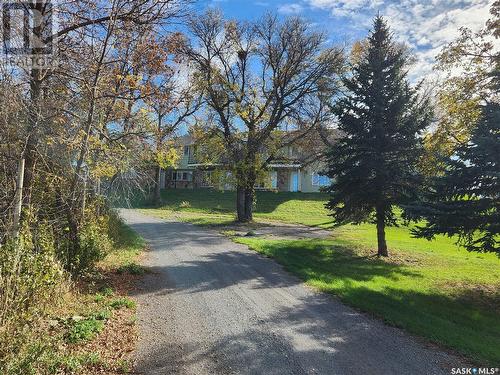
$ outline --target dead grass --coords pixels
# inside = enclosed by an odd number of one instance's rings
[[[121,243],[100,263],[92,274],[73,284],[63,299],[63,303],[54,306],[42,324],[43,331],[48,332],[47,338],[52,344],[42,359],[46,364],[39,367],[44,369],[43,373],[90,375],[98,374],[113,375],[129,373],[133,369],[132,356],[137,340],[135,305],[128,297],[141,275],[123,271],[127,265],[139,263],[145,249],[144,242],[128,228],[124,227],[126,240]],[[102,330],[91,339],[76,343],[70,343],[65,338],[72,322],[95,317],[104,322]],[[116,301],[131,302],[120,304],[120,308],[112,308]]]
[[[441,283],[440,282],[439,287],[444,290],[447,290],[449,294],[455,296],[456,299],[465,303],[480,306],[491,310],[492,311],[500,311],[500,292],[498,285],[484,284],[477,284],[471,285],[461,280],[459,281],[449,281]]]

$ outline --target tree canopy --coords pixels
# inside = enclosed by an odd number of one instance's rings
[[[481,115],[478,126],[474,129],[470,141],[458,148],[452,157],[444,160],[445,170],[444,174],[436,178],[429,193],[418,203],[411,205],[413,216],[426,219],[426,224],[417,226],[413,231],[416,236],[431,239],[438,234],[445,234],[449,236],[458,236],[458,243],[470,251],[489,252],[495,252],[500,255],[500,107],[499,103],[489,103],[481,108]]]
[[[224,19],[219,12],[209,11],[200,17],[193,18],[189,24],[193,43],[186,51],[198,75],[198,88],[203,92],[209,114],[205,123],[205,131],[220,139],[223,157],[228,162],[226,166],[234,175],[237,191],[237,214],[240,221],[251,221],[255,185],[258,176],[281,148],[291,144],[312,129],[326,125],[328,116],[327,105],[337,87],[338,77],[343,68],[343,54],[340,49],[327,46],[325,35],[314,31],[308,23],[295,16],[282,21],[276,16],[270,14],[255,22],[242,22]],[[286,138],[279,136],[286,130],[295,130],[295,136]]]

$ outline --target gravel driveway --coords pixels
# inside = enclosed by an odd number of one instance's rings
[[[141,214],[133,210],[122,210],[121,214],[128,224],[147,240],[152,250],[147,256],[143,264],[153,272],[147,274],[139,286],[135,297],[138,302],[138,324],[140,336],[136,357],[138,373],[145,374],[376,374],[449,374],[452,367],[461,365],[456,358],[430,347],[402,332],[345,306],[334,298],[311,290],[273,261],[229,240],[216,232],[184,223],[168,222]]]

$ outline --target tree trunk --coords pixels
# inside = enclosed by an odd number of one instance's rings
[[[22,204],[24,176],[25,166],[25,160],[23,155],[19,162],[17,175],[15,199],[14,201],[13,224],[13,231],[14,237],[17,237],[19,233],[19,228]]]
[[[41,69],[36,66],[32,66],[30,70],[30,102],[28,108],[28,126],[27,130],[28,138],[24,155],[25,159],[24,174],[24,195],[23,202],[26,208],[31,206],[31,197],[35,180],[35,167],[38,156],[36,151],[38,144],[39,127],[42,125],[40,121],[42,117],[41,112],[43,96],[42,95],[42,85],[43,75]],[[31,31],[35,38],[43,39],[43,31],[41,25],[35,25]],[[43,19],[46,13],[46,6],[41,2],[34,2],[35,10],[38,11]],[[43,54],[43,49],[35,47],[31,49],[31,54],[34,55],[34,59]]]
[[[160,205],[161,201],[161,167],[157,165],[155,172],[155,177],[154,196],[154,204],[156,205]]]
[[[38,136],[40,124],[41,92],[41,81],[39,69],[33,68],[31,73],[30,92],[30,100],[27,132],[28,136],[25,153],[24,193],[23,203],[25,207],[29,207],[31,204],[31,196],[35,179],[35,168],[37,157]]]
[[[70,270],[72,274],[79,271],[80,264],[78,262],[77,255],[79,254],[80,246],[79,238],[78,233],[78,224],[75,217],[76,215],[72,212],[71,208],[67,208],[67,215],[66,213],[68,228],[68,252],[66,262],[66,269]]]
[[[239,172],[237,176],[237,221],[245,223],[253,220],[254,187],[256,182],[255,161],[255,157],[251,155],[246,160],[246,168]]]
[[[88,177],[87,172],[84,177],[82,190],[82,194],[81,213],[82,221],[84,221],[85,215],[86,204],[87,194],[87,189]]]
[[[237,217],[237,221],[240,222],[244,222],[246,221],[245,216],[246,218],[245,211],[245,189],[243,186],[237,185],[236,199]]]
[[[382,256],[387,257],[388,253],[385,235],[385,219],[384,210],[381,208],[377,208],[376,212],[377,228],[378,256]]]
[[[244,186],[245,186],[244,193],[244,211],[243,220],[239,220],[245,222],[249,222],[253,220],[253,208],[255,188],[255,184],[257,179],[257,175],[256,156],[251,147],[251,142],[249,142],[249,150],[245,159]]]
[[[245,203],[244,201],[245,208],[245,212],[244,214],[245,218],[245,222],[249,222],[253,220],[253,209],[254,195],[254,191],[253,187],[245,189]]]

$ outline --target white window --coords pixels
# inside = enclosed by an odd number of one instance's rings
[[[331,183],[331,181],[329,177],[324,175],[322,175],[317,172],[313,172],[312,177],[312,185],[314,186],[318,186],[322,187],[325,186],[329,186]]]

